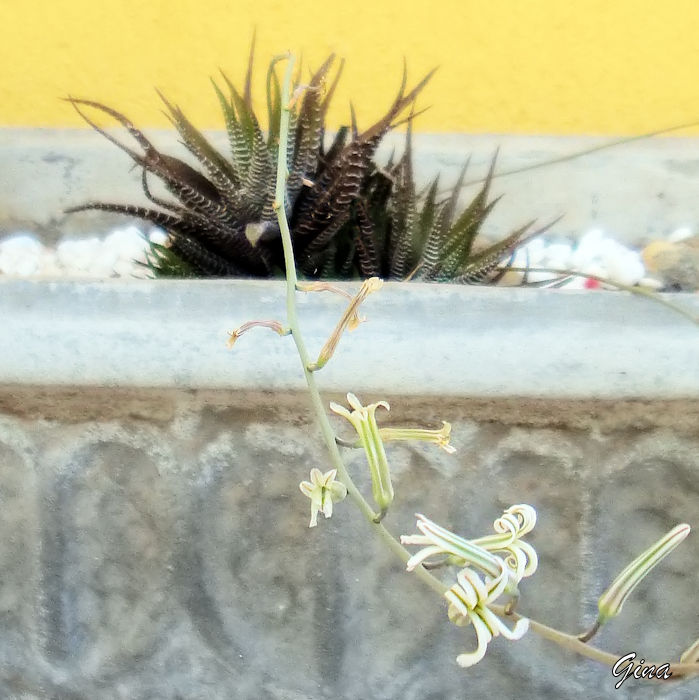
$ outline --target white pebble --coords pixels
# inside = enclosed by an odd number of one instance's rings
[[[113,266],[113,270],[116,275],[120,277],[131,277],[135,275],[140,268],[137,264],[130,260],[119,259]]]
[[[107,236],[104,240],[104,248],[111,253],[113,253],[116,259],[129,260],[142,257],[147,244],[141,231],[135,225],[123,228],[117,229]]]
[[[541,238],[535,238],[530,241],[522,248],[517,250],[518,252],[522,251],[528,256],[529,266],[534,267],[540,266],[540,265],[544,259],[546,247],[545,241]]]
[[[593,275],[599,277],[607,277],[607,272],[606,268],[599,263],[595,262],[590,262],[580,268],[576,268],[576,271],[580,272],[587,275]]]
[[[42,244],[33,236],[26,234],[20,234],[3,239],[0,243],[0,272],[10,275],[29,276],[35,274],[39,269],[44,248]]]
[[[19,233],[14,235],[6,237],[0,241],[0,252],[18,251],[27,252],[38,253],[44,248],[39,240],[30,234]]]
[[[96,237],[87,239],[75,240],[63,240],[57,247],[56,253],[58,261],[64,269],[71,273],[90,274],[93,269],[99,264],[100,258],[103,252],[102,241]]]
[[[161,245],[165,245],[169,240],[169,236],[166,232],[159,228],[152,228],[148,236],[149,240],[153,243]]]
[[[49,248],[44,248],[39,260],[39,268],[35,274],[45,277],[50,277],[54,278],[63,276],[64,272],[57,260],[56,255],[54,250]]]
[[[667,240],[672,243],[678,243],[688,239],[693,236],[693,232],[692,228],[688,226],[678,228],[674,231],[668,236]]]
[[[556,243],[546,247],[544,251],[543,266],[559,270],[569,269],[571,262],[572,249],[570,245],[566,243]]]
[[[645,275],[645,269],[640,254],[634,251],[625,249],[612,256],[608,257],[606,261],[607,275],[610,280],[626,285],[636,285]]]
[[[605,235],[602,229],[596,228],[588,231],[582,236],[571,256],[571,264],[574,269],[580,269],[589,264],[598,262],[600,258],[600,250],[602,243],[605,239]]]

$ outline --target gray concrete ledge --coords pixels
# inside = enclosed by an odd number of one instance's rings
[[[494,639],[483,662],[468,671],[457,666],[455,656],[474,647],[473,631],[449,624],[445,607],[374,538],[368,525],[347,501],[309,531],[309,503],[297,487],[315,465],[324,469],[328,459],[305,395],[278,392],[0,386],[0,502],[2,585],[0,652],[0,699],[17,700],[407,700],[479,698],[697,700],[697,681],[663,684],[628,680],[618,693],[610,670],[549,643],[530,632],[520,642]],[[540,555],[538,573],[523,582],[520,611],[573,634],[588,627],[596,615],[596,600],[623,565],[678,522],[699,523],[699,439],[695,409],[693,431],[681,435],[672,427],[649,428],[644,420],[606,432],[594,419],[585,427],[514,425],[482,402],[398,396],[381,420],[412,425],[447,419],[452,423],[453,456],[424,443],[389,443],[386,448],[397,496],[385,524],[396,534],[413,532],[417,511],[470,538],[487,534],[495,517],[512,503],[529,503],[538,509],[538,525],[527,538]],[[699,540],[693,532],[638,588],[594,643],[619,656],[633,650],[646,659],[673,661],[697,637],[699,610],[695,607]],[[358,487],[370,494],[365,456],[360,450],[342,451]],[[519,402],[519,414],[534,422],[539,418],[531,401]],[[333,426],[347,438],[349,426],[337,417]],[[43,348],[49,358],[58,346],[55,338]],[[555,415],[562,402],[546,402]]]
[[[699,138],[655,138],[619,146],[567,162],[497,180],[492,193],[506,195],[489,218],[483,234],[497,237],[533,218],[543,222],[565,214],[555,233],[573,238],[591,227],[601,226],[621,242],[640,245],[653,238],[665,236],[680,226],[699,226]],[[128,157],[91,130],[3,128],[0,134],[0,235],[20,229],[36,232],[49,244],[66,235],[82,235],[104,232],[125,218],[96,214],[63,215],[64,208],[89,200],[146,203],[140,188],[140,172],[133,170]],[[452,184],[467,157],[472,155],[470,177],[483,177],[496,147],[500,146],[499,171],[519,168],[578,152],[612,140],[604,137],[443,134],[417,134],[415,141],[415,168],[418,181],[425,182],[441,171],[444,186]],[[148,130],[157,146],[174,155],[189,158],[172,131]],[[390,134],[385,141],[378,158],[386,158],[393,148],[402,149],[403,134]],[[209,132],[210,139],[225,152],[226,136],[221,132]]]
[[[623,294],[390,283],[363,304],[368,322],[343,338],[333,361],[319,375],[323,388],[330,392],[352,391],[434,397],[673,400],[699,397],[699,329],[686,319],[649,300]],[[254,329],[231,350],[226,349],[227,332],[252,319],[285,319],[284,284],[276,281],[156,281],[61,282],[0,280],[0,317],[4,323],[0,341],[0,384],[52,386],[97,386],[228,389],[274,392],[303,391],[304,383],[291,337],[281,338],[265,329]],[[332,294],[299,295],[300,315],[310,353],[318,352],[344,309],[344,301]],[[698,295],[676,295],[673,300],[699,313]]]

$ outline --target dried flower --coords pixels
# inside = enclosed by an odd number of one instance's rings
[[[322,281],[316,281],[306,282],[296,282],[296,290],[304,292],[329,291],[344,297],[352,303],[353,297],[350,293],[339,287],[330,283]],[[366,317],[360,317],[357,308],[355,308],[348,323],[347,328],[350,332],[356,329],[362,323],[366,321]]]
[[[308,370],[313,371],[321,369],[330,359],[334,353],[336,348],[345,329],[349,326],[351,329],[357,326],[361,320],[356,313],[359,306],[369,294],[380,289],[384,283],[379,277],[372,277],[363,281],[360,291],[354,296],[328,340],[321,350],[316,362],[309,365]]]
[[[309,527],[316,527],[318,512],[322,512],[327,519],[332,516],[333,502],[341,502],[347,496],[347,489],[344,484],[335,480],[338,471],[334,469],[323,473],[319,469],[315,468],[310,471],[310,481],[302,481],[299,485],[301,492],[311,499],[311,516]]]
[[[227,348],[232,348],[238,338],[253,327],[265,327],[274,331],[281,336],[289,335],[291,333],[291,329],[282,325],[279,321],[273,320],[253,320],[245,323],[233,331],[229,333],[229,340],[227,344]]]

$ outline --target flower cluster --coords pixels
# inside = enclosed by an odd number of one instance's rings
[[[456,583],[444,594],[449,604],[448,618],[457,625],[472,624],[476,634],[477,646],[473,652],[460,654],[456,661],[463,667],[472,666],[484,657],[489,641],[499,635],[511,640],[520,639],[528,629],[528,619],[520,618],[511,630],[488,606],[504,594],[517,597],[519,580],[534,574],[538,561],[534,548],[520,538],[532,530],[536,522],[536,511],[530,505],[520,504],[509,508],[494,523],[495,534],[472,540],[467,540],[443,528],[419,513],[416,528],[423,534],[400,537],[403,544],[423,547],[407,561],[407,570],[411,571],[420,565],[433,566],[444,564],[459,566],[460,570],[456,576]],[[435,565],[435,557],[441,558]],[[505,554],[504,558],[497,553]]]
[[[394,498],[394,493],[389,466],[384,447],[384,442],[403,440],[413,440],[433,443],[450,454],[456,450],[449,444],[451,429],[451,425],[445,421],[440,429],[400,427],[379,428],[376,417],[378,407],[390,411],[388,402],[380,401],[364,406],[354,393],[347,393],[347,401],[352,411],[334,402],[330,402],[330,409],[350,422],[356,432],[357,437],[355,441],[342,444],[363,449],[367,458],[372,484],[372,496],[380,511],[375,515],[374,521],[378,523],[385,515]],[[300,484],[301,491],[311,499],[312,503],[311,527],[316,525],[318,511],[322,511],[329,518],[332,512],[332,501],[343,500],[347,491],[341,482],[335,481],[336,469],[323,474],[315,468],[311,473],[312,482],[304,482]]]

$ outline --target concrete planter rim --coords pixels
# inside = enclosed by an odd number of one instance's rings
[[[388,282],[380,292],[370,296],[361,309],[369,321],[343,338],[335,357],[318,376],[325,391],[367,391],[429,396],[504,396],[613,399],[634,398],[657,399],[691,398],[699,395],[699,370],[696,363],[699,334],[691,322],[655,302],[624,293],[481,287]],[[305,388],[292,340],[259,328],[248,333],[231,351],[225,347],[229,332],[249,319],[286,318],[283,280],[58,280],[0,279],[0,311],[6,328],[0,339],[0,383],[54,386],[105,386],[296,391]],[[319,350],[344,309],[344,302],[333,294],[299,294],[300,318],[311,354]],[[699,311],[698,295],[672,295],[689,310]]]

